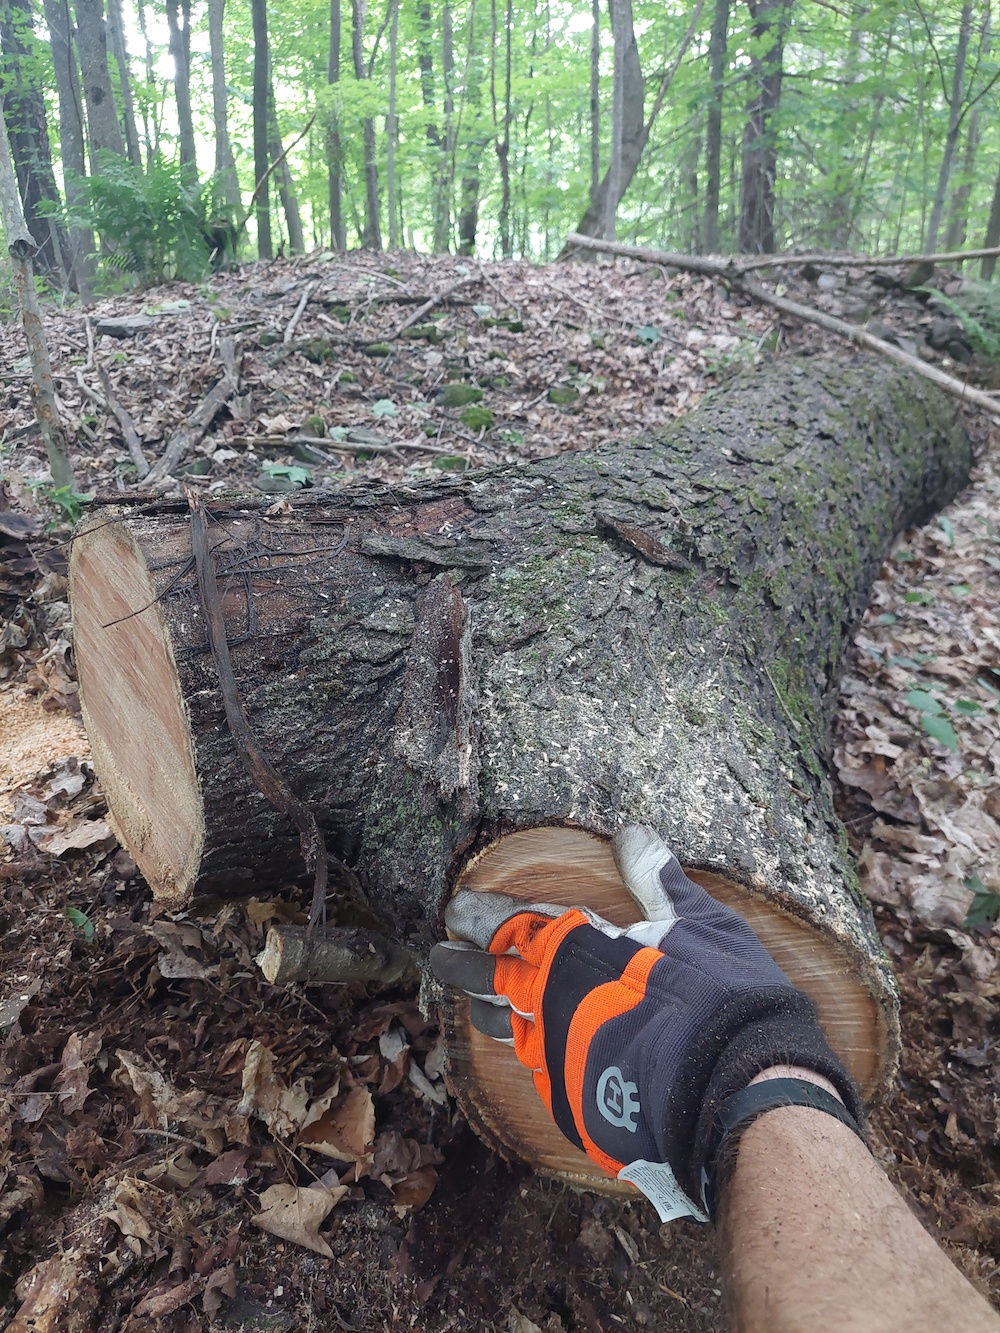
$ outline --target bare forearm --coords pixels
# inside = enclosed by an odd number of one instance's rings
[[[845,1126],[824,1113],[800,1105],[775,1109],[755,1121],[743,1135],[735,1169],[722,1203],[721,1236],[736,1327],[743,1333],[847,1333],[939,1333],[942,1328],[960,1328],[966,1333],[998,1333],[1000,1319],[927,1234],[859,1139]]]

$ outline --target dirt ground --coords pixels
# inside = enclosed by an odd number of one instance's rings
[[[109,823],[79,723],[64,576],[68,522],[85,501],[46,492],[41,446],[31,427],[19,330],[0,325],[0,544],[0,1328],[51,1290],[74,1293],[53,1328],[114,1330],[493,1330],[515,1333],[652,1328],[698,1333],[727,1327],[711,1232],[684,1221],[660,1230],[651,1208],[585,1195],[502,1162],[471,1135],[442,1086],[438,1032],[417,1008],[415,991],[356,987],[267,987],[254,962],[270,921],[301,921],[305,886],[291,882],[279,898],[160,913]],[[690,409],[705,390],[754,356],[812,349],[818,341],[702,280],[633,266],[479,265],[395,255],[307,259],[246,268],[202,285],[109,298],[92,315],[54,308],[47,321],[60,397],[77,443],[78,492],[115,495],[138,480],[107,393],[130,413],[150,462],[218,376],[221,339],[239,339],[241,387],[192,453],[188,484],[211,492],[244,484],[275,493],[366,476],[382,481],[532,457],[647,431]],[[980,454],[972,487],[939,519],[898,541],[848,663],[831,753],[841,808],[901,990],[904,1052],[897,1090],[873,1115],[873,1148],[897,1185],[968,1276],[1000,1307],[998,936],[989,919],[1000,862],[1000,663],[997,445],[982,422],[970,420]],[[854,277],[833,295],[805,274],[814,301],[867,301],[884,325],[919,339],[932,320],[917,297]],[[120,341],[94,333],[97,320],[148,311],[151,326]],[[467,278],[419,322],[417,339],[394,336],[422,301]],[[462,405],[444,392],[459,383],[482,394]]]

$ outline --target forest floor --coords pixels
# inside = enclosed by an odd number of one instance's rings
[[[25,347],[16,324],[0,325],[0,959],[0,1323],[75,1293],[52,1328],[118,1330],[587,1330],[652,1327],[694,1333],[726,1327],[711,1235],[689,1222],[658,1229],[651,1209],[584,1194],[502,1162],[474,1139],[442,1086],[439,1038],[410,991],[266,986],[253,962],[270,920],[302,920],[303,890],[179,915],[159,911],[109,825],[78,716],[65,581],[67,524],[91,498],[134,490],[136,474],[107,395],[130,414],[149,462],[218,378],[225,337],[235,337],[241,383],[190,455],[185,483],[207,494],[254,485],[271,494],[365,478],[392,486],[442,470],[507,463],[649,432],[693,408],[704,391],[754,357],[843,350],[815,331],[785,324],[707,280],[630,263],[536,267],[402,255],[309,256],[104,300],[91,313],[49,305],[46,318],[58,394],[73,434],[78,495],[53,494],[31,417]],[[904,1046],[900,1081],[873,1117],[874,1150],[913,1207],[971,1279],[1000,1305],[999,937],[991,927],[1000,853],[1000,458],[995,430],[970,417],[979,455],[971,488],[926,527],[903,535],[884,567],[845,671],[832,752],[842,810],[901,990]],[[920,297],[861,271],[781,275],[795,296],[852,318],[870,317],[930,358],[968,361],[958,329]],[[100,320],[146,316],[121,339],[95,333]],[[461,281],[400,337],[401,326],[430,297]],[[992,367],[971,362],[978,383],[992,383]]]

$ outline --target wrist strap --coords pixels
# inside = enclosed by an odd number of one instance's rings
[[[715,1113],[709,1127],[707,1149],[701,1175],[702,1196],[705,1210],[714,1223],[719,1199],[718,1167],[722,1150],[733,1135],[745,1129],[762,1114],[782,1106],[804,1106],[830,1114],[851,1129],[865,1143],[864,1132],[856,1120],[838,1098],[809,1080],[796,1078],[780,1078],[767,1080],[745,1087],[724,1101]]]

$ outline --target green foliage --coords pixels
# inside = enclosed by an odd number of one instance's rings
[[[92,496],[77,491],[70,486],[56,486],[46,480],[30,483],[38,493],[57,513],[58,517],[47,526],[49,531],[65,525],[75,526],[83,514],[85,505],[91,502]]]
[[[205,277],[212,263],[206,211],[209,186],[200,184],[176,164],[159,157],[144,171],[113,153],[101,154],[100,171],[80,181],[81,201],[64,214],[67,225],[96,231],[108,253],[105,262],[114,269],[132,274],[144,283],[157,283],[174,278],[193,282]]]
[[[956,297],[951,297],[933,288],[924,287],[920,290],[932,292],[935,305],[942,306],[960,322],[974,351],[992,362],[1000,362],[1000,292],[989,285],[981,282],[965,281]],[[947,520],[942,520],[940,524],[943,528]]]
[[[476,431],[488,430],[493,426],[494,416],[491,410],[482,406],[470,405],[461,412],[460,420],[468,429]]]
[[[951,723],[946,714],[943,701],[925,690],[912,689],[906,694],[907,702],[919,712],[921,726],[927,734],[951,751],[958,750],[958,738]]]
[[[964,929],[989,929],[1000,917],[1000,894],[986,888],[978,874],[973,874],[964,881],[965,887],[973,893],[973,898],[962,925]]]
[[[84,911],[70,906],[66,911],[66,916],[70,923],[82,932],[85,942],[89,944],[93,942],[95,937],[95,926],[90,917]]]
[[[311,483],[311,476],[307,468],[293,465],[271,464],[266,464],[263,469],[264,473],[271,478],[280,478],[286,480],[296,487],[305,487]]]

